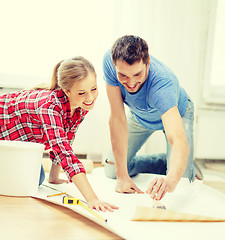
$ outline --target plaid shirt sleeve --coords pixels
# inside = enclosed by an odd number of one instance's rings
[[[84,168],[82,164],[75,155],[70,144],[63,126],[62,113],[63,115],[62,109],[58,105],[52,104],[46,104],[42,106],[39,112],[40,118],[42,122],[44,130],[48,139],[50,146],[52,149],[50,156],[51,160],[54,160],[53,163],[60,163],[66,174],[70,182],[72,182],[71,178],[75,175],[82,172],[86,173]]]

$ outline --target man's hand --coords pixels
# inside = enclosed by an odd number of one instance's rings
[[[129,177],[121,178],[117,178],[117,182],[116,186],[115,191],[121,193],[136,193],[134,192],[141,193],[145,193],[139,189],[134,183],[130,177],[128,176]]]
[[[172,179],[167,176],[165,178],[161,177],[160,178],[156,178],[150,183],[146,192],[146,193],[150,194],[151,198],[155,199],[156,200],[160,200],[164,197],[167,192],[173,192],[175,189],[178,182]]]

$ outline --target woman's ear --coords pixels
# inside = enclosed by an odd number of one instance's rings
[[[68,98],[70,93],[68,90],[64,89],[62,89],[67,96]]]

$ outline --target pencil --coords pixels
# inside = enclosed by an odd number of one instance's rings
[[[66,192],[63,192],[61,193],[49,195],[46,197],[50,197],[57,196],[67,194]]]

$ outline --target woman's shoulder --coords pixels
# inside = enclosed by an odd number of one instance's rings
[[[69,101],[63,90],[59,89],[55,89],[57,90],[46,90],[42,91],[39,93],[41,97],[40,99],[42,99],[41,102],[39,102],[40,109],[42,109],[42,111],[46,111],[43,109],[51,109],[58,112],[63,115],[66,111],[67,113],[67,109],[70,109]]]

